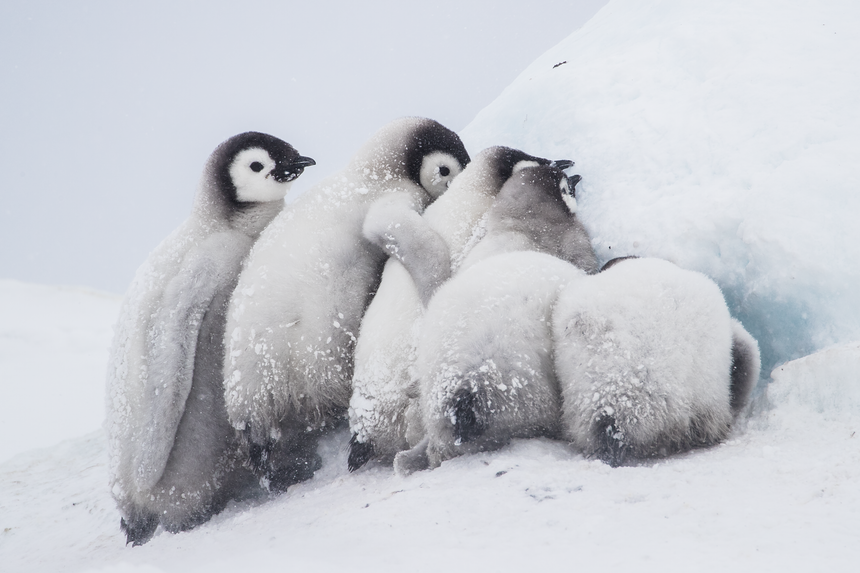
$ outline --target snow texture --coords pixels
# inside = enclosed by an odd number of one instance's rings
[[[47,287],[0,279],[0,406],[0,463],[24,451],[53,445],[61,440],[91,432],[99,428],[104,416],[104,376],[97,373],[104,371],[113,330],[121,300],[119,296],[78,287]]]
[[[775,365],[836,343],[860,339],[860,306],[856,292],[860,279],[860,228],[855,221],[860,208],[860,175],[854,159],[860,152],[860,84],[855,73],[855,54],[860,53],[860,9],[851,2],[736,0],[721,2],[674,0],[613,0],[587,24],[536,60],[460,134],[468,146],[507,145],[524,149],[539,148],[554,156],[575,158],[583,179],[577,195],[581,214],[601,261],[629,254],[667,259],[684,268],[702,272],[719,283],[732,312],[761,344],[763,371],[767,374]]]

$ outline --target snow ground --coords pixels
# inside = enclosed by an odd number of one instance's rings
[[[48,448],[30,450],[0,462],[0,567],[3,571],[206,572],[296,568],[317,571],[608,569],[679,571],[855,571],[860,560],[860,380],[860,307],[855,290],[860,273],[856,156],[860,146],[856,68],[858,8],[849,2],[701,1],[658,0],[648,3],[614,0],[586,26],[539,59],[463,132],[471,151],[487,144],[512,144],[545,156],[573,158],[584,177],[579,207],[605,259],[615,250],[665,257],[713,276],[728,295],[732,308],[763,345],[776,380],[758,398],[750,418],[722,445],[651,464],[615,469],[577,455],[564,444],[545,440],[519,441],[500,451],[455,459],[434,470],[400,479],[388,467],[372,466],[351,475],[346,472],[346,434],[334,435],[321,449],[325,464],[314,478],[273,499],[239,502],[194,531],[174,535],[160,531],[145,547],[125,547],[118,514],[108,492],[105,441],[99,430]],[[47,442],[93,430],[101,419],[104,361],[117,301],[103,308],[83,294],[36,286],[2,283],[2,368],[3,445],[26,442],[43,430],[52,432]],[[85,419],[80,430],[44,405],[54,396]],[[84,400],[85,388],[98,388],[96,397]]]
[[[718,447],[643,466],[613,469],[572,452],[565,444],[545,440],[519,441],[500,451],[455,459],[434,470],[399,478],[388,467],[371,467],[350,476],[346,470],[347,436],[342,431],[322,447],[325,465],[314,478],[273,499],[233,504],[204,526],[182,534],[159,532],[151,542],[138,548],[125,547],[117,513],[107,488],[105,439],[99,431],[52,448],[27,452],[0,466],[0,560],[4,571],[241,571],[273,567],[317,571],[371,571],[464,569],[518,571],[545,568],[631,568],[635,570],[696,571],[852,571],[856,565],[860,527],[860,454],[857,413],[823,415],[804,403],[784,403],[755,415],[746,428]]]
[[[104,380],[113,324],[118,314],[121,297],[78,287],[59,288],[29,284],[8,280],[0,280],[0,424],[0,463],[14,455],[34,448],[50,446],[64,439],[90,432],[100,427],[104,414]]]

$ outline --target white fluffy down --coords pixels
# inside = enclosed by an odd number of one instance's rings
[[[730,407],[730,372],[732,364],[732,321],[718,285],[700,273],[683,270],[668,262],[655,259],[633,259],[620,262],[600,274],[567,285],[554,312],[555,361],[563,396],[563,431],[566,437],[586,453],[621,464],[627,455],[639,458],[665,454],[695,446],[713,444],[726,436],[732,419]]]
[[[568,262],[543,253],[515,252],[491,257],[465,269],[441,288],[428,306],[418,352],[417,371],[420,382],[421,413],[428,440],[427,454],[432,467],[456,455],[499,446],[512,438],[554,434],[558,430],[559,404],[558,384],[553,370],[550,323],[552,309],[561,288],[567,283],[580,281],[586,274]],[[450,411],[457,390],[467,390],[478,396],[478,416],[486,426],[483,435],[475,441],[460,444],[455,437]]]
[[[363,318],[355,354],[355,372],[349,412],[350,428],[361,443],[373,442],[375,455],[386,458],[407,447],[406,434],[406,411],[411,400],[407,393],[414,380],[414,367],[420,323],[425,310],[410,272],[398,261],[392,258],[387,261],[380,286]],[[478,154],[454,180],[445,194],[427,207],[422,219],[447,243],[453,272],[468,250],[482,235],[479,223],[493,203],[501,183],[495,183],[490,170],[496,161],[492,148]],[[422,256],[422,253],[407,253],[407,256]],[[365,230],[373,222],[365,220]]]

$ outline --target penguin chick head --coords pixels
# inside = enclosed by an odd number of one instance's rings
[[[535,166],[525,166],[514,172],[499,192],[498,198],[493,208],[495,220],[505,220],[517,226],[517,221],[524,223],[528,220],[563,222],[576,214],[576,203],[573,186],[564,172],[550,164]]]
[[[569,160],[552,160],[531,155],[517,149],[501,146],[495,146],[482,150],[474,162],[487,169],[492,181],[488,183],[498,191],[507,180],[515,173],[528,167],[551,166],[563,171],[575,163]]]
[[[433,199],[438,198],[448,187],[452,181],[465,167],[470,161],[470,157],[458,135],[434,120],[423,118],[406,117],[395,120],[381,130],[376,137],[383,142],[380,155],[389,157],[402,167],[393,170],[396,172],[405,167],[405,176],[423,189]]]
[[[290,144],[270,135],[257,132],[246,132],[230,138],[221,144],[212,154],[209,165],[210,172],[216,180],[219,191],[230,204],[262,203],[283,200],[293,181],[301,175],[305,167],[315,165],[315,160],[302,156]]]
[[[447,189],[451,182],[466,166],[470,161],[470,157],[458,135],[434,120],[420,119],[406,144],[406,166],[409,177],[426,191],[433,199],[437,198]]]

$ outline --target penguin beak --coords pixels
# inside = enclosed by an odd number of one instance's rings
[[[570,160],[554,160],[550,162],[550,166],[562,170],[568,169],[574,165],[574,161]]]
[[[570,196],[575,196],[575,186],[581,181],[582,177],[577,174],[568,177],[568,183],[570,191]]]
[[[277,167],[270,173],[275,180],[280,183],[292,181],[296,179],[302,174],[305,167],[309,166],[316,165],[316,161],[309,157],[299,156],[286,165]]]

